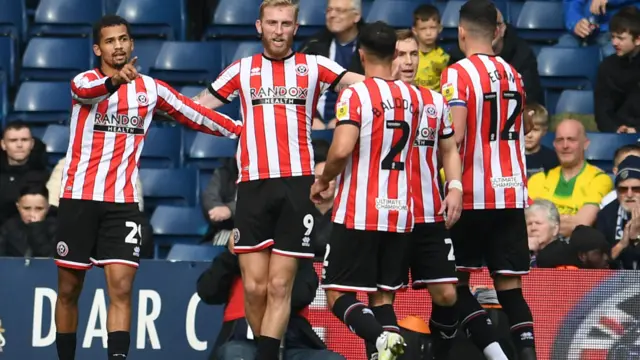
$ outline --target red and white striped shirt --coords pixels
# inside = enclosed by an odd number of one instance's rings
[[[424,106],[414,145],[411,166],[411,187],[413,203],[413,215],[415,223],[430,223],[444,221],[444,217],[437,214],[442,204],[442,196],[439,186],[440,181],[439,177],[437,156],[438,148],[438,141],[453,136],[454,131],[450,116],[450,110],[442,95],[426,88],[420,87]]]
[[[410,191],[410,181],[412,144],[419,123],[422,110],[422,98],[417,88],[399,80],[389,81],[377,78],[368,78],[363,82],[352,85],[340,93],[336,106],[337,126],[357,125],[360,130],[359,139],[343,171],[336,180],[337,191],[333,209],[333,222],[343,224],[350,229],[395,232],[409,232],[413,229],[412,202]]]
[[[226,104],[239,95],[244,128],[236,155],[239,172],[238,182],[262,179],[308,175],[313,175],[314,165],[313,149],[311,145],[311,125],[318,99],[323,92],[337,84],[346,71],[343,67],[325,57],[298,53],[294,53],[282,60],[270,59],[261,54],[243,58],[233,63],[219,75],[218,79],[209,86],[209,91]]]
[[[475,54],[452,65],[443,72],[441,81],[443,94],[450,106],[466,106],[468,110],[465,136],[460,149],[463,169],[462,182],[464,191],[463,202],[463,209],[492,209],[525,208],[528,200],[524,140],[523,108],[525,101],[525,94],[520,74],[509,64],[499,56]]]
[[[239,136],[242,130],[242,124],[214,111],[197,104],[161,81],[142,75],[131,83],[114,88],[110,81],[98,68],[77,75],[71,82],[72,102],[72,111],[70,121],[70,138],[63,172],[61,198],[123,203],[137,202],[139,198],[136,188],[138,172],[138,162],[144,143],[145,134],[150,125],[155,109],[162,110],[179,122],[195,130],[215,135],[221,135],[233,137]]]

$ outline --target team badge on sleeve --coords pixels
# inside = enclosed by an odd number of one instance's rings
[[[349,105],[348,101],[342,101],[337,104],[336,119],[339,120],[346,120],[348,119],[349,111]]]
[[[448,102],[449,101],[453,98],[454,94],[454,89],[453,84],[449,83],[442,85],[442,94],[445,98]]]

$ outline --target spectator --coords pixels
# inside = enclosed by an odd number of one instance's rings
[[[493,46],[494,52],[515,68],[521,74],[527,96],[526,99],[527,103],[531,103],[544,104],[544,97],[539,76],[536,56],[526,41],[518,36],[515,28],[511,25],[505,23],[502,13],[498,10],[498,16],[497,20],[498,26],[498,31],[497,36],[493,42]],[[457,62],[465,58],[458,46],[451,50],[451,57],[449,61],[449,65]]]
[[[5,222],[0,229],[0,256],[15,257],[50,257],[54,256],[56,220],[48,215],[49,206],[48,201],[48,193],[44,184],[36,183],[27,183],[21,188],[19,197],[15,205],[19,214]]]
[[[417,40],[419,49],[419,61],[415,79],[415,85],[426,87],[439,93],[440,91],[440,80],[441,74],[447,66],[450,56],[437,44],[437,40],[442,29],[440,13],[436,7],[430,4],[419,5],[414,11],[413,16],[413,25],[412,30]]]
[[[3,151],[0,155],[0,225],[10,218],[18,214],[15,204],[19,196],[20,190],[24,184],[28,182],[45,184],[48,177],[48,172],[41,153],[32,152],[36,143],[27,124],[21,121],[16,121],[10,123],[5,127],[0,144]]]
[[[640,141],[636,144],[624,145],[617,149],[614,155],[614,159],[612,171],[614,176],[617,175],[618,167],[621,162],[628,156],[631,155],[640,156]],[[615,189],[612,189],[603,199],[600,205],[600,209],[602,209],[607,205],[612,202],[617,198],[617,193]]]
[[[312,37],[302,46],[299,52],[304,53],[320,55],[330,58],[349,71],[361,74],[365,74],[358,53],[358,38],[359,30],[364,23],[361,18],[361,0],[328,0],[326,12],[326,29]],[[329,91],[322,94],[317,105],[317,112],[320,118],[314,118],[313,129],[318,130],[335,127],[335,104],[338,96],[335,92]]]
[[[332,228],[332,210],[334,198],[335,186],[335,181],[332,181],[329,188],[323,193],[324,201],[319,204],[315,204],[316,210],[314,214],[314,242],[315,240],[314,248],[316,257],[324,258],[326,247]],[[319,177],[323,172],[330,144],[322,140],[314,140],[313,145],[315,161],[315,176]]]
[[[527,226],[529,249],[532,255],[532,266],[535,266],[537,254],[558,238],[560,226],[560,216],[556,207],[551,201],[538,199],[525,211]]]
[[[573,267],[581,269],[605,269],[609,267],[609,257],[610,247],[603,234],[599,231],[588,226],[580,225],[575,228],[567,245],[564,241],[555,241],[560,246],[548,246],[538,254],[538,266],[542,268]]]
[[[547,172],[541,172],[532,176],[528,183],[529,194],[532,199],[542,198],[553,202],[561,215],[560,222],[560,234],[566,237],[570,236],[574,228],[579,225],[591,226],[595,222],[601,200],[613,187],[610,177],[601,170],[585,161],[585,151],[589,144],[584,127],[579,121],[571,119],[565,119],[557,127],[554,145],[560,165]]]
[[[612,40],[616,53],[605,58],[599,66],[598,76],[594,93],[595,119],[600,132],[637,133],[640,129],[640,81],[640,36],[640,12],[634,7],[619,11],[611,20],[611,26]]]
[[[549,118],[547,110],[541,105],[537,104],[529,104],[525,106],[524,113],[524,117],[530,117],[533,127],[525,137],[525,149],[527,169],[527,177],[529,178],[535,174],[542,171],[547,172],[559,165],[557,156],[554,151],[542,145],[541,141],[547,132],[549,124]]]
[[[637,245],[640,240],[640,156],[630,155],[620,163],[620,169],[615,179],[617,198],[601,210],[598,215],[596,226],[605,236],[612,248],[611,257],[615,262],[615,267],[620,268],[637,270],[640,260],[640,249]]]
[[[228,241],[234,226],[233,218],[236,210],[236,198],[237,188],[236,181],[238,177],[237,161],[233,158],[223,159],[223,166],[215,170],[207,187],[202,194],[201,199],[202,208],[205,218],[209,220],[209,228],[204,238],[204,241],[213,241],[214,245],[226,245]]]
[[[219,333],[209,360],[253,360],[256,356],[256,348],[250,328],[245,318],[243,288],[238,260],[232,252],[233,248],[233,242],[228,242],[231,252],[226,250],[215,258],[210,267],[200,277],[197,282],[197,292],[204,303],[212,305],[225,305],[222,328]],[[288,360],[345,360],[342,356],[327,349],[325,344],[317,335],[306,317],[308,307],[315,297],[319,282],[311,260],[300,260],[297,274],[294,280],[291,301],[291,315],[284,339],[284,358]]]

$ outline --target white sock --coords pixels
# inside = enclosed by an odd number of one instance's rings
[[[509,360],[498,343],[497,342],[493,342],[487,346],[483,351],[483,353],[488,360]]]

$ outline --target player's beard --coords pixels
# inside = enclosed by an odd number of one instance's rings
[[[112,55],[111,60],[111,64],[107,64],[109,65],[115,69],[118,70],[122,69],[129,61],[130,56],[125,55],[123,60],[116,61],[115,59],[115,55]]]
[[[263,36],[262,41],[263,46],[268,53],[268,56],[273,58],[280,59],[286,57],[289,53],[292,48],[293,42],[293,38],[288,38],[285,36],[278,37],[282,42],[280,46],[276,46],[273,41],[275,37],[268,38],[268,39]]]

